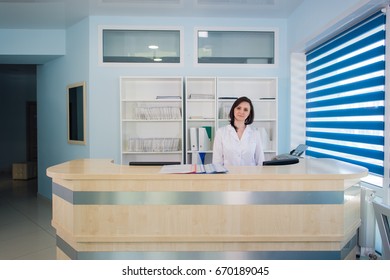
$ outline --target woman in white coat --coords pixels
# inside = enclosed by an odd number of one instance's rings
[[[230,120],[230,124],[218,129],[215,136],[213,148],[213,163],[218,163],[224,165],[249,166],[262,165],[264,158],[264,154],[262,145],[260,132],[256,128],[251,126],[254,119],[254,111],[252,103],[250,99],[246,97],[239,97],[233,104],[229,114]]]

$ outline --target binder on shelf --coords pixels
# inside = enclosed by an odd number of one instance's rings
[[[195,127],[191,127],[190,130],[190,142],[191,150],[193,151],[197,151],[198,149],[198,129]]]
[[[198,130],[198,137],[199,151],[206,151],[210,150],[211,146],[211,127],[209,126],[205,126],[203,127],[199,127]]]

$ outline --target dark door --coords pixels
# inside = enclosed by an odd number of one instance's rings
[[[26,141],[27,147],[27,161],[32,162],[37,162],[37,106],[36,102],[30,101],[32,102],[27,102],[27,111],[26,115],[27,119],[26,121],[27,127],[27,131],[26,135],[27,137]]]

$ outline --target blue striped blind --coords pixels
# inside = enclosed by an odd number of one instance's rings
[[[330,40],[312,50],[306,54],[307,65],[306,108],[306,145],[308,145],[307,156],[322,158],[324,157],[337,159],[366,167],[373,174],[383,176],[384,170],[384,142],[385,54],[385,14],[378,12]]]

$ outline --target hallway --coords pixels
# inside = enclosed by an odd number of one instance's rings
[[[51,226],[51,202],[45,198],[37,196],[37,179],[25,180],[14,180],[8,175],[0,175],[0,260],[54,260],[56,255],[55,229]]]

